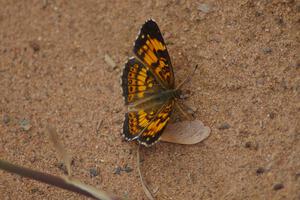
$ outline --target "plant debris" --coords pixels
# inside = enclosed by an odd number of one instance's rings
[[[210,135],[211,129],[203,124],[200,120],[195,120],[191,121],[187,121],[177,122],[173,124],[168,125],[165,130],[161,138],[162,141],[181,144],[195,144],[200,142],[207,138]]]
[[[104,60],[114,71],[117,67],[117,66],[113,59],[107,54],[105,54],[104,59]]]
[[[219,130],[223,130],[228,129],[231,127],[227,122],[223,122],[225,123],[220,124],[218,128]]]
[[[71,157],[64,148],[60,141],[60,140],[54,127],[48,125],[46,129],[47,132],[54,146],[57,151],[57,152],[62,159],[67,170],[69,176],[71,176],[71,165],[72,159]]]
[[[264,173],[265,171],[266,170],[262,167],[260,167],[256,170],[256,174],[259,175]]]
[[[154,198],[148,187],[145,183],[140,169],[140,156],[139,152],[140,150],[140,146],[139,144],[137,151],[137,168],[140,179],[142,186],[143,189],[145,194],[149,200],[154,200]]]
[[[25,119],[22,119],[19,123],[19,124],[22,129],[22,130],[27,131],[29,131],[31,128],[32,127],[29,120]]]
[[[115,174],[120,175],[122,170],[123,169],[119,166],[117,166],[114,170],[113,174]]]
[[[118,166],[115,168],[113,173],[119,175],[120,175],[122,171],[127,172],[125,173],[129,173],[133,171],[133,169],[132,168],[127,165],[129,164],[127,164],[123,167],[125,168],[123,168],[119,166]]]
[[[273,186],[273,190],[275,190],[276,191],[284,188],[284,185],[282,183],[278,183]]]
[[[3,118],[3,122],[4,124],[8,124],[10,121],[10,117],[8,115],[4,115]]]
[[[95,177],[99,175],[99,171],[95,168],[91,168],[89,171],[90,175],[90,177]]]

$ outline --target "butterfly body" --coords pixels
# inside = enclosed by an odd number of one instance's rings
[[[147,98],[135,101],[134,103],[128,104],[128,108],[129,110],[133,109],[137,109],[149,107],[153,107],[157,105],[161,104],[167,101],[172,100],[176,98],[179,98],[179,95],[180,91],[178,90],[166,90],[154,95]]]
[[[175,99],[179,97],[180,91],[175,88],[175,80],[170,58],[163,38],[157,24],[152,20],[148,20],[142,27],[135,42],[133,50],[135,57],[130,58],[125,65],[121,79],[122,83],[123,95],[125,100],[125,104],[128,108],[128,112],[126,113],[123,128],[123,134],[126,140],[136,140],[148,147],[158,141],[169,120],[175,103]]]

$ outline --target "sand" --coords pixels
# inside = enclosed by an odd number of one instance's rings
[[[159,25],[165,39],[173,65],[178,84],[197,63],[199,68],[191,82],[184,86],[184,91],[190,94],[185,103],[192,104],[196,110],[195,116],[212,129],[210,137],[201,143],[189,146],[164,143],[159,143],[152,147],[140,149],[143,160],[141,167],[146,181],[158,199],[174,200],[185,199],[300,199],[300,113],[299,2],[291,0],[259,1],[244,0],[240,1],[137,1],[54,1],[50,0],[18,1],[0,0],[0,158],[10,162],[55,175],[64,175],[61,162],[45,131],[47,124],[55,126],[63,143],[73,158],[73,175],[84,182],[129,199],[146,199],[137,175],[136,156],[137,144],[126,142],[120,137],[125,109],[119,83],[120,74],[127,58],[133,55],[132,51],[133,43],[140,28],[146,19],[154,18]],[[0,171],[0,199],[86,199],[76,194]],[[105,60],[105,55],[117,64],[115,68]]]

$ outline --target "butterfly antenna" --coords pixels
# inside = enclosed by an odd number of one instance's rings
[[[198,65],[196,65],[194,69],[185,79],[185,80],[180,83],[176,88],[176,90],[179,90],[185,83],[189,82],[195,73],[195,72],[198,67]]]

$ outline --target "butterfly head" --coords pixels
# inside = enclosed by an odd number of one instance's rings
[[[175,98],[179,98],[177,99],[181,98],[181,97],[183,93],[181,89],[175,89],[173,93],[173,97]]]

